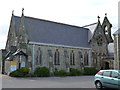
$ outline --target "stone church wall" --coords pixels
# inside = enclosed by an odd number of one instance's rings
[[[75,68],[81,70],[83,66],[84,67],[87,67],[92,66],[92,62],[91,49],[79,48],[72,48],[64,47],[56,46],[40,45],[30,45],[28,46],[30,50],[28,51],[32,53],[30,55],[29,53],[28,59],[29,63],[30,61],[31,63],[32,68],[31,66],[32,71],[34,71],[36,67],[40,67],[38,66],[42,67],[44,66],[50,68],[54,71],[55,70],[64,70],[69,71],[70,68]],[[55,61],[54,63],[55,57],[55,53],[57,49],[59,53],[59,59],[60,63],[59,65],[55,65]],[[70,55],[73,50],[74,55],[74,59],[75,65],[70,65]],[[36,57],[40,56],[38,54],[38,50],[42,51],[41,52],[41,64],[37,65],[36,64],[37,59],[39,59]],[[85,53],[88,53],[88,65],[84,65],[85,59]],[[65,52],[68,52],[66,54],[68,55],[66,56],[65,57]],[[80,57],[80,51],[82,55],[82,57]],[[82,63],[84,64],[81,64]]]

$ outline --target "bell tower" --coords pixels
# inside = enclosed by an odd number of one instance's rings
[[[105,13],[105,15],[102,25],[102,27],[106,36],[107,40],[107,42],[108,44],[113,42],[112,36],[111,35],[111,31],[112,25],[109,21],[107,17],[107,13]]]

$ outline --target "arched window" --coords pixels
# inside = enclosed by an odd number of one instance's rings
[[[70,65],[75,65],[75,59],[73,49],[72,52],[70,54]]]
[[[87,66],[88,64],[88,54],[89,53],[85,52],[84,57],[84,65]]]
[[[37,54],[37,58],[36,65],[40,65],[42,62],[42,53],[40,48],[38,48]]]
[[[98,46],[102,46],[103,40],[103,39],[102,35],[98,35],[100,36],[97,36],[96,41],[97,39],[97,44]]]
[[[57,48],[54,56],[54,64],[56,65],[60,65],[59,56],[59,52]]]

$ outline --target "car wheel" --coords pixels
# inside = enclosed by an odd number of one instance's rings
[[[96,88],[98,89],[102,89],[103,88],[101,82],[99,81],[98,80],[95,84]]]

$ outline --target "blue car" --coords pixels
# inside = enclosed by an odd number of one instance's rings
[[[97,89],[109,88],[118,89],[120,90],[120,70],[100,70],[95,76],[94,82]]]

